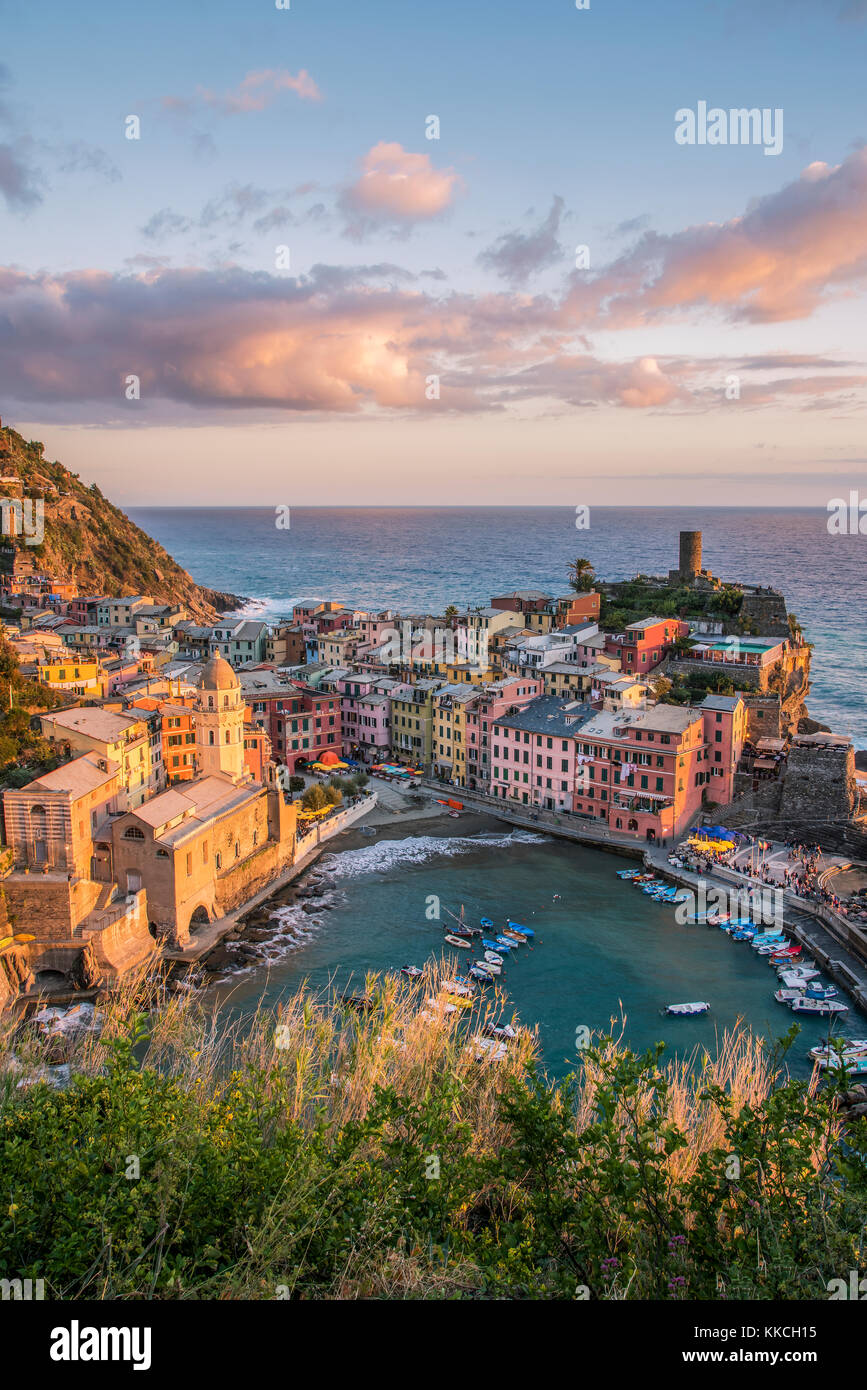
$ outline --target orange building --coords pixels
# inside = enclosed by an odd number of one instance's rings
[[[192,705],[195,697],[178,695],[166,700],[144,695],[133,702],[133,707],[151,710],[159,710],[161,718],[162,756],[168,784],[190,780],[196,775],[195,748],[195,721]]]

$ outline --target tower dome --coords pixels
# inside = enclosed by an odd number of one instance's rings
[[[239,688],[240,682],[234,670],[225,659],[218,654],[214,654],[203,665],[198,684],[198,689],[215,691],[231,690]]]

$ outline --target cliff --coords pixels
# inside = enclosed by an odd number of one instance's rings
[[[158,602],[181,602],[197,622],[212,623],[221,611],[236,609],[244,599],[201,586],[155,541],[140,529],[94,485],[89,487],[59,463],[45,460],[42,443],[25,441],[16,431],[0,428],[0,496],[9,499],[41,499],[44,510],[44,537],[39,545],[27,545],[25,536],[4,535],[1,544],[6,553],[13,545],[21,558],[32,562],[36,570],[76,582],[80,592],[113,596],[147,592]]]

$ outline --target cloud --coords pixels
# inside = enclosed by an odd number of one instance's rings
[[[360,160],[362,172],[357,181],[342,191],[340,205],[347,219],[345,234],[359,240],[375,228],[389,226],[404,233],[416,222],[439,217],[451,204],[463,181],[453,169],[439,170],[432,166],[429,155],[407,152],[399,143],[380,141]]]
[[[867,283],[867,149],[859,149],[837,167],[813,162],[796,181],[752,203],[744,214],[724,224],[709,223],[669,235],[647,232],[633,248],[593,278],[573,273],[565,314],[614,328],[640,324],[689,309],[715,309],[733,321],[767,323],[808,317],[827,299]]]
[[[20,148],[7,143],[0,143],[0,190],[10,211],[24,211],[43,201],[39,188],[40,176],[37,170],[25,163],[20,156]]]
[[[484,267],[491,270],[511,284],[524,284],[535,274],[564,260],[564,252],[557,238],[565,206],[563,198],[555,195],[548,216],[531,232],[525,233],[514,231],[502,235],[489,247],[479,253],[477,260]]]
[[[163,240],[196,232],[211,236],[219,228],[237,228],[250,218],[255,218],[251,225],[254,232],[261,234],[288,226],[300,226],[310,222],[320,222],[327,216],[325,206],[320,202],[296,211],[285,204],[309,194],[318,187],[315,183],[306,182],[291,189],[272,191],[251,185],[231,184],[204,205],[200,213],[192,218],[167,207],[156,212],[140,230],[150,240]]]
[[[322,95],[316,83],[305,68],[294,75],[284,69],[267,69],[248,72],[235,90],[219,93],[199,85],[193,98],[168,96],[163,99],[163,109],[179,115],[190,115],[196,110],[210,109],[227,116],[262,111],[271,105],[283,92],[292,91],[300,100],[321,101]]]

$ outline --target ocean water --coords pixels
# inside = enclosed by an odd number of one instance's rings
[[[720,577],[770,585],[781,590],[814,647],[810,714],[867,749],[867,708],[862,687],[867,664],[867,537],[828,535],[826,512],[818,509],[680,508],[591,508],[589,529],[575,530],[575,514],[569,507],[503,508],[293,508],[289,529],[278,529],[273,508],[136,508],[130,513],[135,522],[155,537],[200,583],[249,597],[264,617],[278,617],[300,598],[337,598],[356,606],[417,612],[484,603],[493,595],[517,588],[537,588],[555,594],[568,592],[567,565],[577,556],[589,557],[601,579],[623,579],[640,572],[664,574],[677,565],[679,530],[702,530],[704,538],[704,566]]]
[[[629,863],[621,857],[520,830],[474,837],[462,836],[459,831],[452,839],[427,835],[381,841],[323,856],[316,866],[328,872],[327,909],[305,914],[299,904],[277,909],[275,915],[287,932],[270,947],[271,960],[218,987],[218,996],[233,1013],[242,1014],[259,1002],[271,1007],[306,982],[313,990],[350,988],[361,992],[368,971],[398,970],[405,964],[420,965],[444,951],[464,968],[478,953],[443,946],[443,927],[425,916],[433,894],[439,900],[442,923],[464,909],[467,922],[475,926],[484,915],[502,927],[510,917],[536,931],[534,947],[521,947],[508,959],[500,982],[508,997],[503,1016],[539,1027],[542,1062],[551,1075],[561,1075],[577,1066],[577,1029],[603,1034],[613,1030],[639,1049],[664,1041],[669,1055],[687,1057],[698,1047],[715,1053],[718,1038],[741,1019],[772,1045],[792,1026],[793,1015],[772,997],[779,984],[774,970],[745,943],[735,943],[719,928],[679,925],[673,907],[657,904],[615,874]],[[808,1049],[827,1036],[828,1023],[807,1018],[786,1063],[793,1075],[809,1075]],[[707,1000],[712,1011],[697,1018],[671,1018],[660,1013],[667,1003]],[[852,1007],[835,1033],[867,1037],[867,1020]]]

